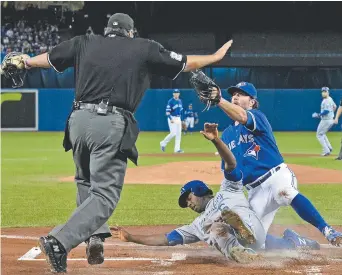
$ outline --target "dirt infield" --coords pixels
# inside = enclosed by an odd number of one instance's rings
[[[337,248],[330,246],[317,229],[309,225],[288,226],[303,235],[318,240],[322,245],[320,251],[277,251],[262,253],[263,258],[249,265],[241,265],[226,259],[218,252],[202,243],[191,245],[168,247],[148,247],[122,242],[116,239],[110,239],[105,242],[105,263],[99,266],[89,266],[85,257],[85,245],[83,244],[73,250],[68,256],[68,273],[74,275],[144,274],[159,275],[212,274],[219,275],[223,274],[246,275],[255,274],[270,275],[295,274],[318,275],[328,274],[337,275],[342,275],[342,248]],[[47,234],[51,228],[6,228],[1,231],[1,247],[2,251],[1,258],[2,263],[1,274],[8,275],[24,274],[31,275],[42,275],[51,274],[39,249],[35,248],[39,237]],[[132,168],[128,168],[124,183],[167,184],[183,184],[186,180],[200,179],[210,184],[220,184],[222,176],[218,161],[187,161]],[[301,184],[324,183],[342,184],[342,171],[315,168],[299,165],[288,165],[294,170]],[[150,226],[128,227],[129,232],[143,234],[166,233],[178,226],[169,224],[168,226]],[[272,225],[270,233],[281,235],[285,228],[284,226]],[[64,177],[61,181],[73,181],[73,177]],[[342,226],[336,227],[342,231]]]
[[[132,168],[128,168],[125,177],[125,184],[135,183],[148,184],[183,184],[188,181],[196,179],[199,179],[209,184],[220,184],[222,180],[222,175],[218,161],[184,161],[180,162],[173,162],[162,164]],[[325,183],[342,184],[342,171],[334,170],[330,169],[316,168],[308,166],[290,164],[289,167],[293,170],[297,177],[300,184],[314,184]],[[71,182],[75,179],[72,176],[68,177],[64,177],[58,180],[65,182]]]
[[[290,226],[303,235],[315,238],[323,244],[321,250],[316,252],[278,251],[263,253],[264,258],[249,265],[242,265],[225,259],[217,251],[202,244],[171,247],[148,247],[127,243],[114,239],[110,239],[105,242],[105,263],[99,266],[89,266],[85,258],[85,248],[84,243],[73,250],[68,256],[68,274],[79,275],[97,274],[102,275],[117,274],[140,274],[163,275],[190,274],[232,274],[236,275],[241,274],[245,275],[254,274],[272,274],[276,275],[287,274],[306,274],[311,275],[332,274],[336,275],[342,273],[342,248],[335,248],[326,244],[325,240],[318,231],[311,226]],[[47,234],[51,228],[15,228],[11,229],[3,229],[1,234],[2,262],[2,275],[28,274],[41,275],[51,274],[45,261],[41,254],[34,256],[26,254],[37,245],[37,240],[39,236]],[[177,226],[153,226],[129,227],[128,230],[135,233],[166,233]],[[282,234],[284,226],[272,226],[271,233]]]

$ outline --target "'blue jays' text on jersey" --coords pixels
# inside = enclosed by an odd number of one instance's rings
[[[223,161],[222,159],[221,165],[221,169],[224,173],[224,176],[228,181],[237,182],[241,181],[243,175],[241,167],[242,167],[242,156],[240,148],[238,145],[239,129],[237,129],[231,125],[228,127],[223,131],[221,139],[227,146],[230,149],[234,156],[236,160],[237,165],[235,169],[233,171],[229,172],[224,171],[225,165],[224,159]]]
[[[192,117],[196,118],[198,117],[197,113],[196,113],[192,110],[189,109],[185,110],[184,114],[184,118]]]
[[[176,99],[172,98],[168,101],[166,108],[166,113],[170,113],[171,116],[181,116],[183,108],[182,105],[182,101],[180,99]]]
[[[237,134],[227,135],[227,139],[229,140],[228,147],[240,147],[241,157],[237,158],[237,162],[242,164],[241,167],[243,174],[243,184],[245,185],[253,182],[273,168],[284,162],[283,158],[280,153],[278,148],[270,125],[265,115],[259,110],[254,109],[247,111],[247,122],[245,126],[239,123],[234,123],[232,126],[235,130]],[[233,148],[232,152],[234,152]]]

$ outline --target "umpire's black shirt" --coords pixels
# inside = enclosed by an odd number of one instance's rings
[[[135,111],[142,98],[145,91],[150,86],[151,74],[156,74],[169,77],[175,79],[184,68],[186,64],[186,57],[177,53],[168,51],[155,41],[139,38],[133,38],[117,35],[110,35],[105,37],[100,35],[82,35],[61,43],[52,49],[48,55],[49,63],[56,71],[61,72],[70,67],[75,66],[76,96],[75,100],[90,103],[98,103],[103,99],[109,99],[109,105],[120,107],[131,112]]]
[[[48,54],[48,60],[50,64],[56,71],[61,72],[70,67],[75,67],[76,94],[75,97],[76,101],[80,101],[88,103],[99,103],[102,99],[109,100],[109,104],[127,110],[124,114],[126,125],[125,132],[119,150],[137,165],[138,153],[135,144],[139,131],[135,120],[132,114],[136,109],[142,98],[145,91],[150,86],[151,74],[156,74],[169,77],[174,79],[185,68],[186,62],[186,57],[176,53],[165,50],[160,44],[150,40],[139,38],[130,38],[118,34],[104,37],[99,35],[89,35],[77,36],[70,40],[61,43],[51,50]],[[67,123],[63,143],[65,151],[71,150],[71,146]]]

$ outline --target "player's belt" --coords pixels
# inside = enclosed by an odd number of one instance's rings
[[[249,190],[253,189],[257,187],[267,180],[270,176],[280,170],[281,166],[278,166],[272,169],[267,173],[260,179],[252,183],[245,185],[246,189]]]
[[[78,103],[73,105],[73,110],[80,110],[85,109],[95,111],[99,108],[99,104],[87,103],[76,102]],[[123,115],[125,111],[124,110],[124,109],[114,106],[108,106],[107,110],[109,111],[107,112],[113,113],[118,112],[122,114]]]

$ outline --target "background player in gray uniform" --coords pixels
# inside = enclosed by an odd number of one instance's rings
[[[201,181],[195,180],[189,182],[182,187],[179,202],[180,207],[184,208],[188,207],[200,214],[191,224],[180,227],[166,234],[144,235],[132,235],[120,227],[116,227],[114,233],[123,241],[155,246],[172,246],[182,244],[186,244],[204,241],[221,252],[226,257],[241,263],[248,263],[258,258],[258,255],[252,250],[261,248],[265,241],[266,234],[261,222],[254,211],[249,208],[249,204],[243,192],[241,171],[236,169],[236,162],[234,156],[222,140],[218,138],[217,124],[209,124],[205,123],[205,129],[202,133],[205,137],[213,142],[225,163],[224,167],[225,177],[222,182],[219,192],[214,196],[212,191],[206,184]],[[241,179],[235,181],[229,180],[237,176]]]
[[[334,122],[334,124],[338,124],[339,118],[341,116],[342,112],[342,99],[341,97],[340,104],[340,105],[337,111],[336,116]],[[342,160],[342,138],[341,141],[341,146],[340,151],[338,157],[334,160]],[[342,129],[342,124],[341,127]]]
[[[318,126],[317,131],[317,138],[320,143],[322,146],[322,156],[329,156],[332,150],[332,147],[326,135],[326,134],[334,124],[334,113],[336,109],[336,105],[333,100],[329,95],[329,88],[327,87],[322,87],[321,92],[322,90],[322,94],[323,100],[321,104],[321,112],[319,113],[313,113],[312,116],[314,118],[320,118],[321,120]]]

